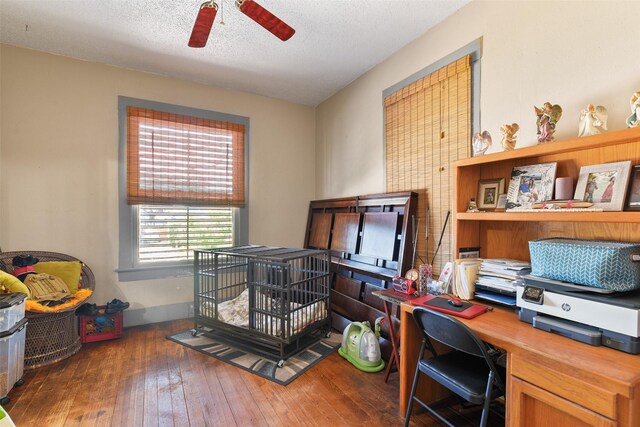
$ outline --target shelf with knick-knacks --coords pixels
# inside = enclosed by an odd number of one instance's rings
[[[528,241],[544,237],[568,237],[623,241],[640,241],[640,211],[553,210],[486,212],[467,212],[470,199],[478,197],[478,183],[482,180],[506,178],[508,188],[513,168],[529,165],[556,163],[555,177],[572,177],[577,181],[582,167],[618,162],[629,161],[631,165],[640,165],[640,128],[630,128],[601,134],[551,142],[518,149],[454,161],[454,226],[456,252],[463,247],[481,247],[480,257],[529,259]]]

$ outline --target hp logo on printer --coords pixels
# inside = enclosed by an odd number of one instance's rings
[[[571,308],[570,304],[566,303],[563,303],[561,307],[565,312],[569,312],[571,309]]]

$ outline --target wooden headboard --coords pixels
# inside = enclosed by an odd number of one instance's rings
[[[412,266],[412,218],[415,214],[417,203],[417,193],[409,192],[390,193],[311,201],[309,211],[305,239],[305,248],[329,249],[331,256],[331,292],[332,326],[341,331],[349,322],[367,320],[373,325],[376,318],[384,315],[384,307],[381,299],[371,294],[373,291],[391,287],[392,278],[396,275],[403,275]]]

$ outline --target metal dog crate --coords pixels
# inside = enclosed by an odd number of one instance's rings
[[[313,342],[330,333],[330,291],[329,268],[330,263],[328,251],[251,245],[221,249],[194,251],[194,306],[195,324],[194,335],[200,330],[232,345],[247,348],[273,359],[278,358],[280,365],[289,357]]]

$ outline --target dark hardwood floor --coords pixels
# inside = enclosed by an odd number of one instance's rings
[[[398,373],[392,373],[389,382],[385,384],[383,372],[374,374],[361,372],[334,353],[287,386],[282,386],[165,339],[168,334],[191,328],[193,322],[182,320],[128,328],[121,339],[87,344],[74,356],[51,366],[25,371],[24,385],[13,388],[9,395],[12,400],[5,407],[17,427],[44,426],[352,426],[401,426],[404,418],[398,414]],[[466,426],[479,423],[478,410],[464,410],[463,415],[445,408],[446,415],[457,425]],[[432,416],[422,409],[413,415],[411,426],[440,426]],[[491,425],[503,425],[503,420],[493,414],[489,419]]]

